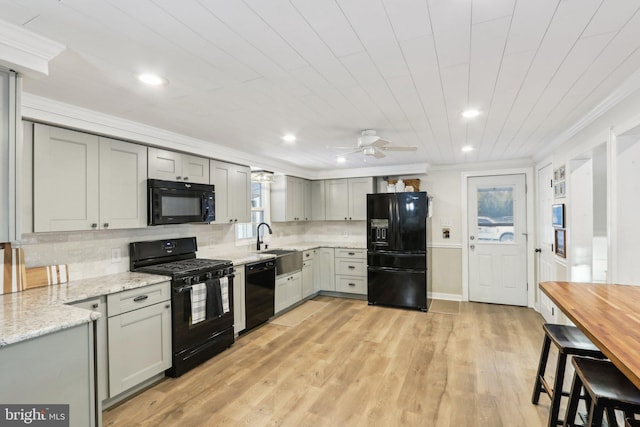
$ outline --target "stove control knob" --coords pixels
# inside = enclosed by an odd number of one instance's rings
[[[189,285],[191,285],[192,279],[192,277],[187,277],[183,279],[185,284],[188,286]]]
[[[213,273],[210,272],[206,273],[206,277],[207,279],[211,279],[213,275],[211,274]]]

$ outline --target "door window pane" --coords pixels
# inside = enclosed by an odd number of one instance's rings
[[[477,232],[478,240],[503,243],[508,242],[513,242],[514,238],[514,187],[486,187],[484,188],[478,188],[477,195],[478,204],[477,209]]]

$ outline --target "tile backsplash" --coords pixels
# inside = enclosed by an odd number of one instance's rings
[[[139,229],[68,232],[24,234],[20,244],[24,249],[26,267],[55,264],[69,264],[70,280],[95,277],[129,270],[129,242],[152,240],[196,236],[199,248],[209,257],[225,258],[225,254],[249,253],[255,250],[255,240],[237,242],[235,238],[235,226],[230,224],[214,225],[192,224],[150,227]],[[274,233],[265,239],[272,248],[283,247],[301,242],[316,242],[324,244],[334,243],[338,245],[352,243],[360,245],[366,242],[366,221],[314,221],[310,222],[282,222],[270,223]]]

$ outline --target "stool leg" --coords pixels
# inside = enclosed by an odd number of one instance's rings
[[[601,427],[602,425],[604,411],[604,407],[602,403],[594,400],[593,405],[592,403],[592,408],[589,414],[587,426],[592,427]]]
[[[552,393],[552,400],[550,408],[549,421],[548,427],[554,427],[558,424],[560,404],[561,403],[563,383],[566,366],[567,355],[564,353],[560,353],[556,370],[556,376],[554,381],[554,385]]]
[[[569,396],[569,400],[567,408],[563,425],[565,427],[574,426],[577,413],[577,410],[580,399],[580,395],[582,390],[582,381],[578,375],[574,375]]]
[[[532,404],[538,404],[540,394],[543,390],[543,387],[541,379],[545,373],[550,347],[551,341],[549,337],[545,333],[545,335],[538,368],[532,397]]]
[[[607,405],[606,407],[606,411],[608,424],[610,426],[617,426],[618,424],[616,418],[615,411],[612,406]]]

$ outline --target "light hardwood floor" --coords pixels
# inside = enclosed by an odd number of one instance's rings
[[[531,308],[461,302],[460,314],[428,313],[370,306],[365,301],[324,297],[317,297],[316,301],[329,302],[324,308],[294,327],[267,324],[239,338],[232,347],[194,370],[176,379],[167,379],[121,405],[104,412],[104,426],[441,426],[538,426],[546,425],[548,401],[543,395],[538,406],[532,405],[530,400],[542,339],[542,317]]]

